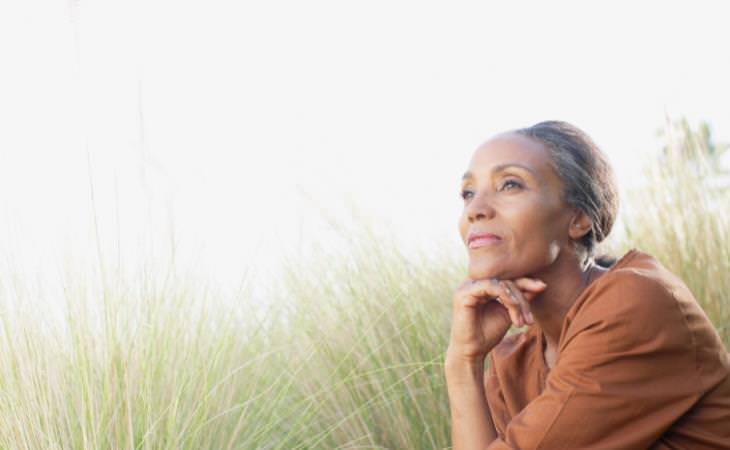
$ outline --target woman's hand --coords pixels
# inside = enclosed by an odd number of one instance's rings
[[[530,311],[529,302],[547,286],[540,280],[529,278],[520,278],[513,280],[483,279],[479,280],[466,279],[454,293],[451,333],[447,357],[470,361],[483,361],[487,353],[500,342],[512,324],[519,326],[534,322]]]

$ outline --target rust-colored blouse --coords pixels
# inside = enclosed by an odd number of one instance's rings
[[[583,291],[566,315],[562,328],[554,367],[548,368],[543,356],[544,336],[536,323],[521,333],[508,336],[489,353],[489,366],[485,379],[486,396],[498,437],[487,449],[491,450],[512,449],[605,449],[609,450],[662,449],[730,449],[730,358],[713,326],[684,283],[649,255],[632,249]]]

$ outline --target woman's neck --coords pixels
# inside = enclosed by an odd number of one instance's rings
[[[537,323],[545,336],[545,341],[548,348],[555,350],[559,340],[564,318],[576,300],[587,286],[594,280],[608,270],[597,265],[592,261],[583,267],[572,255],[551,265],[550,270],[533,276],[545,282],[547,286],[545,290],[531,301],[531,311]]]

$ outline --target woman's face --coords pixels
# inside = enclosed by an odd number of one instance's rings
[[[509,133],[496,136],[485,143],[475,151],[462,182],[463,211],[459,221],[460,234],[469,254],[469,279],[495,278],[510,279],[528,275],[536,275],[556,260],[562,252],[572,247],[568,230],[576,211],[565,204],[562,199],[563,184],[552,167],[549,153],[542,144],[519,134]],[[469,243],[469,237],[474,234],[490,234],[484,239],[477,239]]]

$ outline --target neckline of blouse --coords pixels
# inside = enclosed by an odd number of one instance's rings
[[[540,376],[544,388],[547,376],[551,369],[548,365],[545,359],[545,339],[544,334],[537,324],[532,327],[536,336],[537,342],[536,348],[538,353],[537,358],[539,362],[539,368]],[[628,251],[605,272],[602,276],[595,279],[590,283],[586,287],[576,299],[573,305],[566,314],[566,317],[571,314],[581,298],[588,293],[590,288],[618,267],[622,266],[640,252],[637,249],[633,248]],[[559,346],[562,340],[565,329],[564,323],[558,345]],[[556,354],[556,364],[558,357]]]

